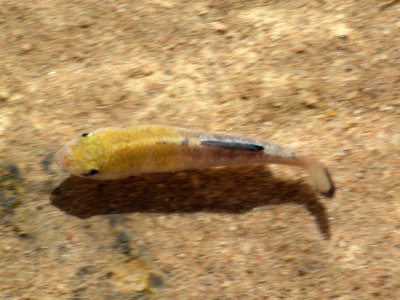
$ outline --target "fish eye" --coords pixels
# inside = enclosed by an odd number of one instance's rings
[[[94,175],[100,172],[100,171],[96,169],[92,169],[88,172],[83,174],[83,176],[87,176]]]
[[[80,136],[82,137],[86,137],[89,133],[84,133]]]

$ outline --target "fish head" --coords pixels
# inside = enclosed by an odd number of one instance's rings
[[[57,152],[55,161],[58,165],[72,174],[81,177],[87,177],[95,179],[99,176],[100,169],[102,162],[102,147],[97,141],[95,133],[84,133],[79,137],[74,139],[69,142]]]

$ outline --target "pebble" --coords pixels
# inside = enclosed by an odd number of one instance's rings
[[[325,114],[327,118],[332,118],[336,116],[337,115],[336,111],[332,109],[328,109]]]
[[[135,67],[127,71],[127,74],[129,78],[133,78],[144,77],[151,75],[155,72],[155,68],[153,65],[149,64],[148,65],[137,67]]]
[[[319,101],[317,97],[313,97],[311,96],[307,98],[302,102],[304,106],[308,107],[309,108],[314,108],[318,107],[318,105]]]
[[[219,22],[212,22],[211,25],[212,29],[213,29],[218,32],[223,33],[225,33],[228,29],[227,25],[223,23]]]
[[[347,25],[343,23],[339,23],[332,26],[330,29],[332,33],[333,37],[338,38],[346,38],[351,34],[351,30]]]
[[[379,109],[381,111],[390,111],[394,109],[394,107],[393,106],[389,106],[383,105],[385,106],[380,106]]]
[[[9,99],[10,98],[11,94],[9,90],[4,88],[0,88],[0,101],[5,101]]]
[[[230,226],[229,229],[231,231],[236,231],[238,228],[238,226],[234,225],[232,226]]]
[[[22,49],[23,52],[28,52],[32,50],[33,49],[33,45],[29,43],[27,44],[22,45],[21,49]]]
[[[364,177],[363,173],[355,173],[355,176],[360,179],[364,178]]]

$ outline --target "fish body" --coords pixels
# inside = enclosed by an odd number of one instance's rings
[[[318,191],[329,197],[333,196],[335,188],[329,173],[325,167],[315,159],[301,155],[289,149],[273,144],[245,138],[216,133],[200,132],[181,128],[156,125],[143,125],[129,128],[105,128],[89,133],[85,133],[69,142],[57,153],[56,160],[57,164],[76,176],[102,180],[119,179],[149,173],[158,173],[221,166],[261,163],[266,164],[271,163],[293,165],[305,169],[310,175]]]

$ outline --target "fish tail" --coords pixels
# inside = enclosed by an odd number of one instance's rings
[[[328,169],[316,159],[306,156],[300,154],[287,148],[274,144],[236,137],[214,134],[211,136],[201,137],[201,145],[209,149],[232,150],[230,153],[229,161],[225,161],[221,165],[241,163],[266,163],[291,165],[303,168],[304,170],[308,172],[318,192],[327,197],[332,198],[335,192],[335,187]],[[213,152],[220,156],[222,152]]]
[[[330,174],[327,168],[321,163],[317,160],[313,158],[305,156],[300,155],[295,159],[298,160],[298,165],[306,170],[309,174],[313,183],[318,191],[323,195],[327,197],[332,198],[335,193],[335,189],[336,189]]]

